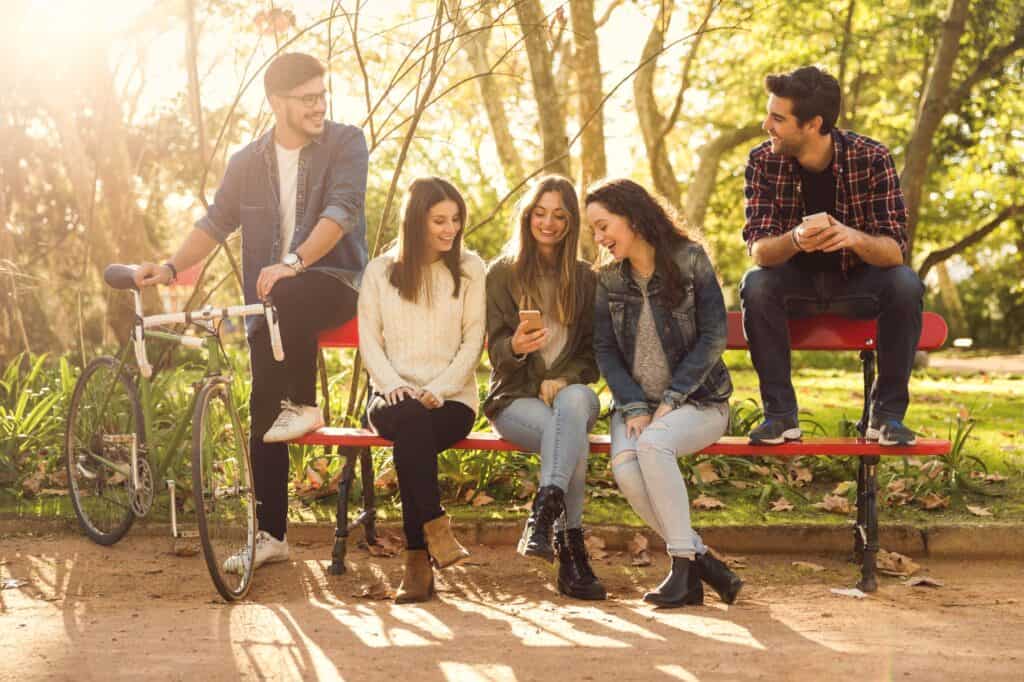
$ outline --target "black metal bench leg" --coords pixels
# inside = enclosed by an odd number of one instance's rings
[[[361,477],[363,489],[363,512],[361,516],[363,522],[366,540],[369,545],[377,543],[376,522],[376,510],[372,456],[369,448],[362,448],[360,452]]]
[[[860,516],[860,509],[863,505],[863,525],[859,525],[858,529],[863,535],[863,553],[861,565],[861,579],[857,586],[862,591],[868,593],[877,591],[876,566],[876,559],[879,548],[877,502],[877,465],[879,460],[879,456],[862,457],[862,467],[864,467],[864,489],[858,491],[858,516]]]
[[[866,533],[866,521],[865,517],[866,505],[866,465],[863,458],[859,458],[856,483],[857,497],[857,517],[853,529],[854,542],[853,546],[852,563],[862,564]]]
[[[346,571],[345,561],[347,550],[347,541],[349,533],[348,512],[348,501],[354,474],[355,458],[356,452],[346,447],[342,452],[345,460],[339,485],[337,508],[335,538],[332,554],[332,561],[328,571],[332,575],[343,575]]]

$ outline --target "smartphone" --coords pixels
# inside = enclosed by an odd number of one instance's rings
[[[808,215],[803,218],[803,223],[806,228],[810,228],[815,233],[829,226],[829,217],[827,212],[820,212]]]
[[[526,324],[525,331],[532,332],[539,330],[543,327],[541,316],[541,312],[538,310],[520,310],[519,313],[520,322],[525,322]]]

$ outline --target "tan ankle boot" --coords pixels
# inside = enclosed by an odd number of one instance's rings
[[[427,601],[434,593],[433,572],[427,550],[406,550],[404,555],[405,561],[405,569],[402,582],[397,591],[394,600],[396,604],[419,602]]]
[[[447,514],[443,515],[424,524],[423,528],[429,553],[435,564],[439,568],[444,568],[470,556],[469,552],[458,542],[451,529],[450,518]]]

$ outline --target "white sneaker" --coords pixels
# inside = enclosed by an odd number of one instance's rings
[[[321,411],[317,406],[297,405],[287,400],[281,400],[282,410],[271,427],[263,436],[263,442],[269,443],[290,441],[303,436],[325,425]]]
[[[282,540],[278,540],[266,531],[261,530],[256,533],[253,569],[260,568],[264,564],[285,561],[289,558],[289,548],[286,537]],[[248,551],[248,547],[225,559],[223,566],[225,572],[241,575],[244,571],[244,567]]]

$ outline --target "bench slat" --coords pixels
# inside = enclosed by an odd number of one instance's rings
[[[921,456],[942,455],[949,451],[951,442],[941,439],[919,438],[916,445],[907,447],[883,446],[858,438],[811,438],[801,441],[774,446],[751,446],[746,437],[724,437],[698,454],[745,456],[791,456],[814,455],[847,456]],[[325,427],[302,438],[291,442],[306,445],[356,447],[390,447],[393,443],[369,430],[353,428]],[[477,432],[451,447],[458,450],[475,449],[501,451],[519,451],[517,446],[490,432]],[[610,449],[609,435],[592,435],[590,439],[592,452],[608,453]]]
[[[821,315],[789,321],[792,347],[798,350],[872,350],[876,348],[877,326],[875,320],[855,320],[832,315]],[[922,319],[922,331],[918,347],[923,350],[935,350],[944,345],[948,332],[947,325],[941,316],[935,313],[925,312]],[[353,348],[358,346],[358,321],[354,319],[341,326],[319,334],[319,346],[332,348]],[[747,349],[747,344],[743,335],[741,313],[729,311],[727,347],[731,349]]]

